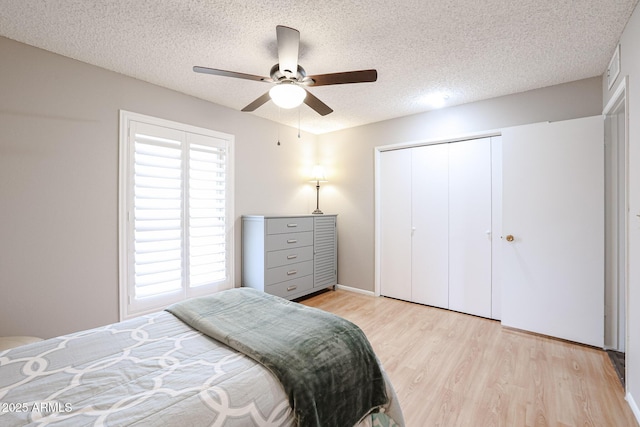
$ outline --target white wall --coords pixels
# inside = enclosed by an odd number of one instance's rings
[[[563,120],[600,114],[602,110],[601,77],[592,78],[560,85],[391,120],[326,134],[319,136],[318,159],[329,167],[329,183],[321,195],[323,211],[338,213],[339,241],[339,273],[338,282],[342,285],[370,291],[374,291],[374,147],[391,144],[434,139],[536,122]]]
[[[275,123],[223,107],[0,37],[0,210],[0,335],[30,335],[48,337],[118,321],[117,243],[118,117],[121,109],[203,127],[235,135],[235,256],[236,284],[240,285],[240,215],[252,213],[310,213],[315,206],[315,189],[302,175],[315,161],[317,136],[303,133],[300,141],[295,129],[280,127],[281,146],[277,146],[278,127]]]
[[[627,334],[626,363],[627,375],[626,380],[628,399],[640,423],[640,412],[637,407],[640,403],[640,249],[640,212],[640,87],[638,83],[640,79],[640,7],[636,7],[635,11],[630,19],[620,40],[621,71],[611,91],[607,89],[607,80],[605,75],[602,82],[603,100],[603,107],[606,105],[618,84],[625,76],[629,76],[628,97],[629,128],[628,167],[629,226],[627,238],[629,267],[628,266],[627,321]]]

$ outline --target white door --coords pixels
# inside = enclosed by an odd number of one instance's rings
[[[449,309],[485,317],[491,317],[491,305],[492,301],[491,288],[491,227],[492,223],[491,208],[492,199],[491,194],[491,142],[489,138],[449,143]]]
[[[501,320],[501,310],[502,304],[501,300],[502,294],[501,288],[502,280],[501,276],[502,272],[502,242],[500,238],[502,231],[502,136],[491,137],[492,174],[491,181],[492,190],[491,215],[492,226],[491,231],[491,319]]]
[[[604,169],[603,118],[599,116],[560,122],[536,124],[505,129],[503,135],[503,230],[502,321],[503,325],[600,347],[603,346],[604,324]]]
[[[380,287],[381,295],[411,301],[411,150],[395,150],[380,153],[379,173],[380,217]]]
[[[412,151],[412,262],[412,301],[443,308],[448,308],[448,179],[448,158],[449,144],[440,144],[414,148],[408,151]]]

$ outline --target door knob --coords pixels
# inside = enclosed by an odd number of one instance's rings
[[[514,236],[509,234],[509,235],[506,236],[506,240],[509,242],[513,242],[514,240]]]

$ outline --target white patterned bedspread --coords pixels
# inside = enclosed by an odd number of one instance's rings
[[[120,426],[131,425],[146,426],[167,425],[190,426],[294,426],[293,414],[281,385],[271,373],[253,360],[194,330],[167,312],[159,312],[116,324],[55,338],[6,351],[0,353],[0,426],[62,426],[77,425]],[[403,425],[402,416],[392,388],[388,387],[391,402],[386,413]],[[397,425],[383,413],[363,420],[362,425]]]

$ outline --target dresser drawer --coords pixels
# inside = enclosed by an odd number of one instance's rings
[[[313,246],[306,246],[304,247],[267,252],[266,257],[266,267],[271,268],[286,265],[312,260],[313,258]]]
[[[271,285],[276,283],[295,279],[302,276],[312,275],[313,271],[313,261],[306,261],[304,262],[267,269],[266,274],[266,286]]]
[[[266,238],[266,251],[271,251],[310,246],[313,244],[313,234],[312,230],[307,232],[282,234],[268,235]]]
[[[266,233],[270,235],[273,234],[277,234],[297,232],[313,231],[313,218],[299,217],[294,217],[292,218],[273,218],[267,219]]]
[[[313,287],[313,276],[307,276],[267,286],[264,290],[270,294],[289,299],[299,293],[303,293],[312,289]]]

